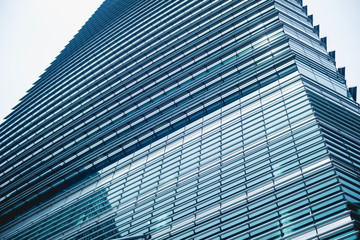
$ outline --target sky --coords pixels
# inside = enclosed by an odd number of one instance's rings
[[[13,107],[19,103],[19,99],[23,97],[33,84],[83,25],[101,4],[103,0],[0,0],[0,124],[5,116],[11,113]],[[360,0],[304,0],[304,5],[308,5],[309,14],[314,14],[314,24],[320,24],[320,37],[328,36],[328,51],[336,50],[337,67],[346,67],[346,78],[349,86],[360,86],[360,68],[359,64],[360,48],[358,41],[360,35]],[[357,94],[360,99],[359,89]]]
[[[357,102],[360,103],[360,46],[359,42],[360,36],[360,0],[303,0],[303,6],[308,5],[308,15],[313,14],[314,18],[314,25],[320,25],[320,37],[327,37],[328,51],[336,51],[336,56],[337,68],[346,67],[346,78],[348,87],[358,86],[357,97]]]
[[[2,123],[4,117],[11,113],[13,107],[19,103],[19,99],[23,97],[33,84],[61,51],[96,10],[104,0],[0,0],[0,123]]]

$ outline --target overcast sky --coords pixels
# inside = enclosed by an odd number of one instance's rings
[[[336,50],[336,57],[337,67],[346,67],[346,78],[348,87],[358,86],[357,101],[359,103],[360,93],[360,63],[359,59],[360,53],[360,45],[359,41],[360,37],[360,0],[303,0],[304,5],[308,5],[308,14],[314,14],[314,25],[320,25],[320,37],[327,37],[328,51]]]
[[[26,93],[26,92],[39,77],[72,38],[101,4],[104,0],[0,0],[0,124],[5,116],[10,113],[12,109]]]
[[[50,64],[81,27],[100,5],[103,0],[0,0],[0,124],[4,117],[10,113],[12,108],[18,103],[20,99]],[[337,67],[346,66],[346,76],[349,86],[359,85],[360,69],[359,63],[360,49],[358,41],[360,37],[360,0],[304,0],[304,4],[309,5],[309,14],[314,13],[314,24],[320,24],[320,35],[328,37],[328,51],[336,50]]]

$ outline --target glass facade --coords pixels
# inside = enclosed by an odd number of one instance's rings
[[[0,239],[112,239],[150,235],[154,239],[358,239],[360,215],[360,107],[350,97],[343,74],[336,69],[335,61],[330,55],[300,0],[250,0],[204,1],[182,0],[174,1],[154,0],[144,1],[106,0],[18,104],[0,127]]]

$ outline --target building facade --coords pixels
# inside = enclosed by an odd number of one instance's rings
[[[336,69],[334,54],[326,51],[326,39],[319,39],[319,27],[312,24],[312,18],[299,0],[234,0],[222,1],[106,0],[23,98],[0,128],[0,239],[117,239],[146,234],[158,239],[358,239],[360,204],[360,107],[351,97],[346,85],[344,69]]]

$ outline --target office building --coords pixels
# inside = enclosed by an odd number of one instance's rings
[[[226,1],[162,0],[106,0],[23,98],[0,128],[0,238],[5,239],[127,239],[136,236],[155,239],[358,239],[360,204],[359,176],[360,160],[360,110],[347,88],[344,68],[336,69],[334,52],[327,53],[326,38],[319,38],[319,26],[314,26],[300,0],[230,0]]]

